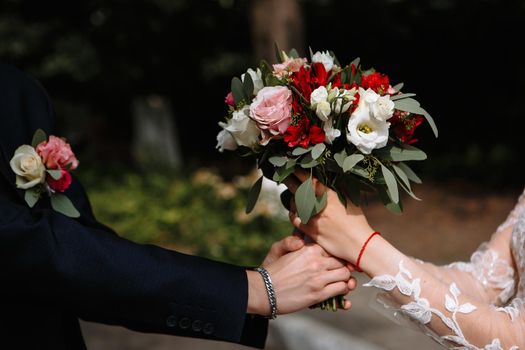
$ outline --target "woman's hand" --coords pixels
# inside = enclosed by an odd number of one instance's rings
[[[327,191],[327,205],[319,214],[311,218],[308,223],[302,223],[295,210],[295,204],[292,202],[292,209],[289,214],[290,220],[294,226],[313,239],[332,255],[339,257],[355,264],[361,247],[366,240],[374,231],[370,226],[361,209],[349,201],[346,207],[341,203],[336,192],[324,186],[316,178],[312,179],[315,189],[316,195],[319,196]],[[295,174],[296,178],[290,176],[285,183],[293,194],[300,184],[308,179],[310,175],[304,172],[297,171]]]
[[[317,244],[306,244],[300,238],[292,236],[274,244],[271,249],[263,264],[271,277],[276,295],[278,314],[285,314],[298,311],[337,295],[345,295],[356,287],[356,281],[351,276],[352,269],[344,262],[331,256]],[[257,271],[247,271],[249,286],[248,313],[270,315],[270,309],[267,292],[262,278]],[[351,305],[349,301],[345,302],[344,309],[349,309]]]

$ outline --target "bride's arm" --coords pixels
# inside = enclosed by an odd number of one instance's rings
[[[473,261],[468,265],[445,267],[436,267],[429,264],[422,264],[406,256],[380,236],[374,236],[368,243],[360,261],[360,268],[372,278],[369,285],[384,289],[393,303],[398,306],[401,312],[425,326],[441,340],[451,346],[462,345],[468,348],[484,347],[490,344],[496,349],[498,343],[507,348],[514,345],[525,345],[524,330],[525,319],[518,317],[510,318],[511,314],[502,309],[497,309],[490,304],[503,291],[491,276],[498,276],[498,272],[484,276],[476,276],[473,266],[479,263]],[[291,217],[293,224],[316,240],[328,251],[355,264],[363,244],[374,230],[370,227],[360,208],[350,205],[346,208],[342,205],[333,191],[329,191],[327,208],[306,225],[301,224],[296,215],[292,212]],[[509,250],[510,227],[494,236],[490,243],[478,251],[481,256],[486,255],[485,267],[500,265],[504,267],[513,266]],[[521,310],[522,302],[516,301],[515,306]]]

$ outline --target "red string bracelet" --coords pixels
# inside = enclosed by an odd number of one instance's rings
[[[377,231],[375,231],[369,236],[362,246],[357,259],[355,267],[358,272],[362,272],[361,268],[360,267],[360,261],[362,257],[364,251],[367,245],[372,238],[376,235],[382,235]]]

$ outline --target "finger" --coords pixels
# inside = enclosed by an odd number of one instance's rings
[[[296,251],[304,246],[304,241],[298,237],[294,236],[289,236],[273,244],[271,248],[271,252],[278,258],[290,252]]]
[[[352,272],[356,271],[355,265],[349,262],[347,262],[347,268]]]
[[[296,212],[289,211],[289,219],[293,226],[305,234],[309,236],[315,241],[316,241],[317,237],[317,235],[309,229],[309,227],[303,224],[302,223]]]
[[[345,267],[341,267],[343,268],[340,268],[324,272],[322,275],[321,279],[325,285],[333,284],[334,283],[339,282],[343,282],[347,289],[348,287],[347,281],[350,279],[351,275],[349,271]]]
[[[347,284],[344,282],[335,282],[337,283],[332,283],[326,286],[321,290],[320,295],[320,300],[325,300],[332,297],[340,295],[345,295],[349,292]]]
[[[346,300],[345,298],[344,303],[344,308],[345,310],[349,310],[351,308],[352,304],[350,300]]]
[[[290,211],[297,212],[297,209],[296,204],[294,199],[292,198],[290,201]]]
[[[350,291],[352,291],[356,289],[357,285],[357,280],[353,277],[352,277],[348,280],[347,284],[349,288]]]
[[[347,269],[348,270],[349,274],[350,272],[346,267],[346,265],[339,259],[332,257],[328,255],[328,256],[324,261],[325,265],[326,263],[327,270],[333,270],[343,268]],[[323,251],[325,254],[329,254],[327,253]]]
[[[288,176],[283,182],[288,188],[291,191],[289,192],[295,193],[297,189],[300,185],[301,183],[297,178],[296,176],[292,174],[293,175]]]

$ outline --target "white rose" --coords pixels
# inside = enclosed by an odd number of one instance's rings
[[[233,112],[232,117],[224,128],[225,130],[230,132],[233,137],[238,145],[242,146],[251,147],[259,141],[259,137],[261,134],[261,132],[254,121],[249,118],[250,106],[245,106],[240,110]]]
[[[327,121],[329,116],[331,112],[331,108],[329,103],[326,101],[322,101],[318,103],[316,107],[316,114],[319,118],[319,119],[323,121]]]
[[[359,105],[350,117],[347,128],[348,131],[347,136],[347,141],[353,144],[364,154],[370,154],[372,150],[384,147],[388,141],[389,129],[390,123],[376,119],[371,116],[371,112],[367,102],[363,99],[360,99]]]
[[[360,99],[364,101],[369,104],[374,104],[379,99],[380,95],[376,93],[376,92],[369,88],[366,90],[362,89],[364,88],[359,88]]]
[[[370,107],[372,114],[375,118],[385,122],[389,119],[394,115],[394,101],[390,100],[390,96],[386,95],[378,98],[376,102],[372,105]]]
[[[341,131],[340,130],[333,127],[333,120],[332,118],[328,118],[328,120],[324,123],[323,127],[326,137],[325,141],[329,144],[332,144],[334,140],[340,136],[341,135]]]
[[[250,68],[246,72],[251,76],[253,83],[254,86],[253,95],[256,95],[264,86],[262,78],[262,73],[260,69],[258,67],[256,71]],[[241,80],[243,81],[246,73],[241,75]]]
[[[315,63],[322,63],[324,67],[327,72],[331,70],[333,68],[334,64],[334,58],[330,55],[328,51],[322,52],[317,51],[312,57],[312,62]]]
[[[321,86],[311,92],[310,102],[312,106],[314,106],[318,103],[323,101],[327,101],[328,97],[328,92],[326,88],[327,87]]]
[[[46,170],[41,158],[33,147],[26,145],[22,145],[16,150],[14,155],[10,162],[11,169],[13,170],[16,175],[16,184],[18,188],[24,189],[28,189],[44,182],[46,177],[45,170]]]
[[[228,131],[224,130],[221,130],[217,136],[217,143],[216,147],[221,153],[225,150],[230,150],[232,151],[237,149],[238,147],[236,142],[232,135]]]

